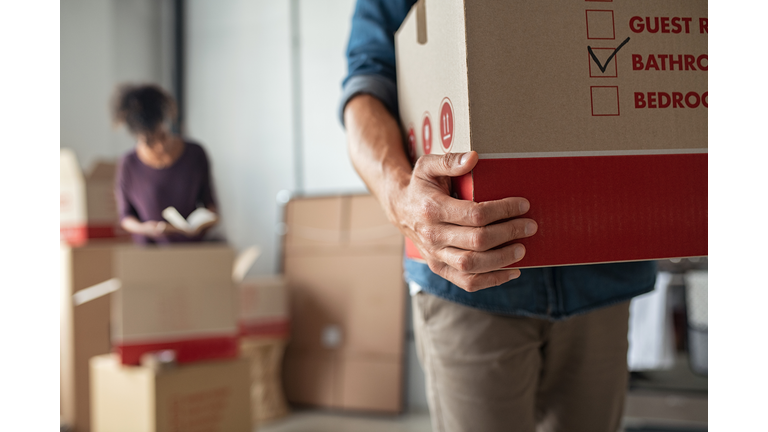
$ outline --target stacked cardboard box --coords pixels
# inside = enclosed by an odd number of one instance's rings
[[[405,289],[402,274],[403,239],[401,235],[387,220],[377,201],[370,195],[296,199],[289,202],[286,209],[287,232],[284,242],[284,270],[289,286],[290,310],[292,333],[284,364],[284,379],[287,397],[291,402],[334,408],[396,413],[402,410],[402,399]]]
[[[434,1],[419,0],[405,19],[396,36],[399,110],[411,156],[477,151],[481,159],[471,173],[453,182],[459,198],[481,202],[510,197],[526,197],[532,205],[527,215],[538,222],[538,234],[522,241],[528,253],[515,267],[528,267],[640,260],[707,255],[707,116],[708,24],[706,0],[621,2],[608,0],[565,2],[476,2],[460,0]],[[408,256],[419,256],[411,243]]]
[[[92,242],[85,246],[75,247],[62,243],[60,253],[60,272],[61,276],[60,289],[60,405],[62,421],[77,432],[90,432],[90,391],[88,361],[93,356],[109,353],[111,349],[110,336],[110,297],[96,299],[86,304],[75,307],[72,300],[73,294],[100,282],[109,279],[113,276],[113,250],[124,245],[113,241],[104,240]]]
[[[257,424],[284,416],[289,413],[281,381],[281,367],[289,334],[289,317],[288,313],[287,284],[283,276],[248,277],[238,284],[239,298],[239,310],[238,323],[241,337],[240,346],[241,356],[250,362],[251,378],[251,395],[253,422]]]
[[[123,363],[137,365],[142,353],[170,349],[175,351],[179,363],[221,358],[233,358],[237,356],[237,316],[232,272],[235,252],[227,246],[213,243],[156,248],[122,248],[115,253],[115,276],[120,282],[120,288],[114,294],[112,306],[112,341]]]
[[[238,318],[238,325],[240,334],[245,337],[252,337],[287,338],[290,330],[286,279],[282,276],[267,276],[269,277],[247,278],[238,284],[239,311]]]
[[[84,244],[88,239],[99,238],[109,238],[126,236],[125,232],[119,228],[116,205],[114,194],[114,183],[116,168],[115,163],[103,162],[96,163],[88,174],[84,174],[73,151],[65,148],[60,152],[60,235],[62,240],[75,245]]]
[[[127,432],[146,431],[163,432],[184,431],[251,432],[248,362],[243,359],[199,362],[182,366],[157,369],[145,366],[123,366],[116,354],[108,354],[91,358],[93,421],[93,430],[107,432]]]
[[[234,251],[225,245],[215,244],[189,245],[152,248],[130,246],[116,247],[111,251],[110,262],[103,262],[104,274],[113,278],[76,293],[73,298],[76,312],[105,301],[111,302],[110,316],[111,326],[111,341],[115,354],[104,357],[93,357],[90,367],[91,379],[91,421],[96,431],[129,430],[250,430],[251,420],[248,361],[238,358],[237,312],[235,306],[235,286],[233,281]],[[172,353],[172,368],[150,367],[145,361],[154,359],[153,354],[165,350]]]
[[[241,356],[249,362],[251,382],[250,388],[252,417],[254,425],[269,421],[285,416],[289,412],[281,379],[282,367],[287,339],[256,336],[242,337],[240,346]]]

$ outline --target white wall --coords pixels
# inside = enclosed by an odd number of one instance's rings
[[[114,153],[111,144],[110,122],[108,108],[108,99],[112,83],[112,3],[101,0],[69,0],[61,2],[60,51],[60,146],[74,148],[82,164],[87,166],[98,157],[113,157]]]
[[[109,109],[109,100],[116,85],[123,82],[154,82],[170,90],[172,57],[172,26],[170,0],[66,0],[61,2],[61,72],[60,107],[61,111],[60,146],[74,149],[82,166],[87,170],[96,159],[114,159],[134,145],[126,130],[112,128]]]
[[[306,193],[317,193],[346,191],[353,192],[366,192],[366,187],[354,170],[347,154],[345,133],[337,115],[342,81],[347,72],[345,52],[351,26],[351,19],[355,4],[355,0],[336,0],[330,1],[300,0],[301,67],[302,113],[302,130],[305,167],[304,177]]]
[[[187,61],[186,65],[187,129],[189,136],[200,141],[210,155],[222,221],[221,229],[231,244],[240,250],[256,243],[263,252],[250,274],[271,274],[277,272],[278,241],[274,226],[282,220],[275,198],[279,190],[294,190],[291,97],[289,12],[288,1],[252,0],[193,0],[188,3]]]

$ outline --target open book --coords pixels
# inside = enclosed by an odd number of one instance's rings
[[[200,226],[216,219],[215,213],[203,207],[198,208],[191,213],[187,219],[184,219],[175,207],[170,206],[163,210],[162,215],[172,226],[189,233],[194,233]]]

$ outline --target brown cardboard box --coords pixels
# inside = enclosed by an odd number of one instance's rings
[[[60,402],[62,422],[77,432],[90,432],[90,414],[88,361],[92,356],[109,353],[111,348],[109,331],[110,297],[103,297],[77,307],[73,306],[72,295],[76,292],[112,277],[113,249],[122,245],[112,241],[96,241],[81,247],[72,247],[62,243],[60,253],[61,292],[60,307]]]
[[[178,362],[183,363],[216,358],[231,358],[237,356],[237,316],[234,284],[232,278],[235,251],[223,244],[197,244],[152,248],[126,247],[115,251],[114,263],[115,267],[114,275],[120,282],[120,289],[114,292],[112,302],[112,341],[124,364],[139,364],[140,356],[146,352],[167,349],[175,350]]]
[[[142,366],[123,366],[117,355],[101,355],[92,358],[90,363],[92,391],[92,423],[94,432],[133,432],[140,431],[169,432],[174,431],[251,432],[249,364],[245,359],[200,362],[156,371],[151,368]]]
[[[73,151],[69,149],[63,148],[60,154],[60,226],[61,239],[71,244],[81,244],[92,238],[109,238],[127,234],[119,228],[115,197],[113,188],[116,169],[115,163],[101,162],[96,163],[88,174],[84,175]]]
[[[287,415],[288,410],[281,380],[282,370],[281,366],[289,334],[289,312],[286,279],[280,276],[246,278],[238,284],[239,304],[238,324],[240,333],[240,351],[241,357],[248,359],[251,365],[251,388],[252,410],[254,424],[260,423]]]
[[[287,341],[283,338],[255,337],[241,337],[240,346],[241,356],[249,361],[251,376],[251,399],[253,423],[257,424],[282,417],[288,414],[288,409],[281,379],[284,354]]]
[[[335,408],[395,413],[402,410],[402,383],[405,289],[402,277],[402,235],[388,222],[374,197],[361,195],[292,200],[286,210],[288,229],[286,238],[285,274],[289,284],[292,332],[285,359],[284,376],[287,398],[293,402]],[[325,236],[306,239],[305,234],[318,233],[325,229]]]
[[[238,284],[239,307],[238,324],[241,336],[257,336],[275,338],[287,338],[289,333],[289,321],[286,279],[281,276],[268,276],[266,277],[253,277],[245,279]]]
[[[526,197],[532,204],[528,215],[539,223],[538,234],[521,242],[528,248],[525,258],[514,266],[529,267],[707,255],[707,0],[621,2],[611,1],[551,2],[493,1],[418,1],[396,34],[398,91],[401,121],[412,156],[476,150],[481,158],[471,174],[454,181],[457,196],[479,202],[514,196]],[[418,251],[409,244],[409,256],[418,257]]]
[[[401,233],[390,224],[375,198],[368,195],[354,195],[350,196],[334,196],[318,198],[293,199],[286,209],[286,222],[288,229],[284,240],[286,253],[290,254],[296,251],[302,254],[313,253],[340,247],[367,246],[374,248],[401,247],[403,242]]]

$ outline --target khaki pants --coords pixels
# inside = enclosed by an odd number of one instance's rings
[[[413,297],[414,325],[418,354],[426,375],[427,394],[434,432],[473,431],[520,431],[615,432],[619,430],[628,378],[627,365],[629,301],[557,322],[531,318],[496,315],[456,303],[422,292]]]

